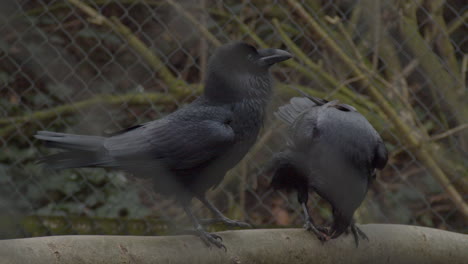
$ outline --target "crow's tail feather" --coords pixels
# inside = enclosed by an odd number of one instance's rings
[[[100,167],[105,165],[109,158],[102,150],[105,137],[78,135],[44,131],[40,131],[33,137],[45,141],[46,146],[52,148],[65,149],[67,151],[43,157],[38,161],[46,164],[47,167],[55,169],[60,169],[84,167]]]
[[[308,98],[302,97],[295,97],[290,100],[290,103],[279,107],[277,111],[274,113],[276,117],[280,119],[290,125],[305,111],[315,106],[317,106],[317,104],[312,101]]]
[[[52,132],[46,131],[39,131],[34,137],[41,140],[45,141],[47,147],[54,148],[64,149],[68,150],[91,151],[96,151],[100,149],[106,137],[94,136],[80,135],[61,133]]]
[[[102,163],[100,156],[95,152],[81,151],[68,151],[46,156],[39,159],[38,162],[40,163],[44,163],[47,168],[59,170],[62,169],[74,168],[87,167],[101,167]]]

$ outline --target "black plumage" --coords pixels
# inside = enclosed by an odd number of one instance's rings
[[[193,222],[197,233],[207,245],[213,244],[219,247],[225,247],[217,240],[219,236],[205,232],[197,219],[192,213],[189,205],[192,198],[196,197],[206,205],[217,217],[209,222],[220,221],[232,226],[246,226],[247,224],[227,218],[205,198],[205,192],[220,183],[227,171],[236,165],[245,155],[255,142],[263,122],[264,111],[272,92],[272,79],[268,69],[274,64],[288,59],[292,56],[286,51],[275,49],[267,49],[257,50],[246,43],[232,43],[219,48],[209,60],[204,94],[190,104],[160,119],[132,127],[109,137],[76,135],[43,131],[38,132],[35,137],[46,142],[49,147],[63,149],[67,151],[45,157],[41,160],[52,168],[59,169],[83,167],[100,167],[121,169],[129,172],[138,177],[151,178],[156,192],[170,196],[180,203]]]
[[[275,189],[294,190],[298,192],[298,200],[302,207],[305,215],[305,228],[315,233],[319,239],[323,241],[338,237],[350,227],[358,244],[358,234],[366,238],[365,234],[355,226],[352,218],[355,211],[361,204],[374,177],[376,169],[383,169],[387,161],[387,150],[380,136],[368,121],[354,107],[334,101],[329,102],[323,99],[312,97],[296,97],[291,99],[289,104],[280,107],[275,115],[289,125],[290,131],[287,148],[283,152],[276,154],[273,160],[273,168],[274,172],[271,184]],[[332,205],[334,222],[329,229],[316,226],[309,214],[307,204],[309,191],[314,191]]]

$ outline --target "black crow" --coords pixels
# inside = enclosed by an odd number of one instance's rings
[[[85,167],[97,167],[123,169],[138,177],[152,178],[155,191],[173,198],[182,206],[194,225],[196,234],[209,246],[213,244],[220,248],[224,247],[219,236],[206,232],[190,208],[190,200],[195,197],[211,210],[216,217],[207,222],[221,222],[233,226],[248,226],[248,224],[227,218],[205,198],[205,192],[220,183],[227,171],[234,167],[245,155],[255,142],[263,122],[266,106],[270,99],[273,85],[269,69],[274,64],[291,58],[291,53],[277,49],[256,49],[252,46],[238,42],[221,46],[210,59],[208,66],[204,93],[190,104],[160,119],[132,127],[109,137],[78,135],[41,131],[34,136],[38,139],[44,140],[47,146],[66,150],[57,154],[47,156],[42,159],[48,166],[57,169]]]
[[[305,217],[305,228],[315,233],[318,238],[322,241],[337,237],[350,228],[355,238],[356,246],[359,240],[358,234],[367,240],[367,236],[353,223],[353,214],[363,201],[377,169],[383,169],[387,161],[387,150],[380,136],[367,120],[353,107],[349,105],[313,97],[296,97],[291,99],[289,104],[279,107],[275,115],[290,126],[290,134],[286,150],[275,155],[273,159],[273,176],[271,184],[274,189],[296,190],[298,194],[298,200],[302,207]],[[329,203],[332,207],[334,221],[329,229],[316,226],[309,214],[307,204],[309,191],[314,191]]]

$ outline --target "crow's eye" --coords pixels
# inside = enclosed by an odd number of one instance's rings
[[[254,56],[252,54],[248,54],[247,57],[248,60],[250,61],[254,61]]]

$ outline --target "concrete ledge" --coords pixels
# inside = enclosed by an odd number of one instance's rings
[[[468,263],[468,235],[461,234],[423,227],[385,224],[370,224],[359,226],[368,236],[370,241],[361,241],[359,248],[355,247],[352,235],[346,235],[322,244],[310,233],[302,229],[261,229],[218,232],[223,238],[228,252],[215,248],[208,249],[199,238],[191,236],[165,236],[155,237],[133,236],[58,236],[5,240],[0,241],[0,263],[32,263],[36,264],[65,263],[218,263],[373,263],[451,263]]]

